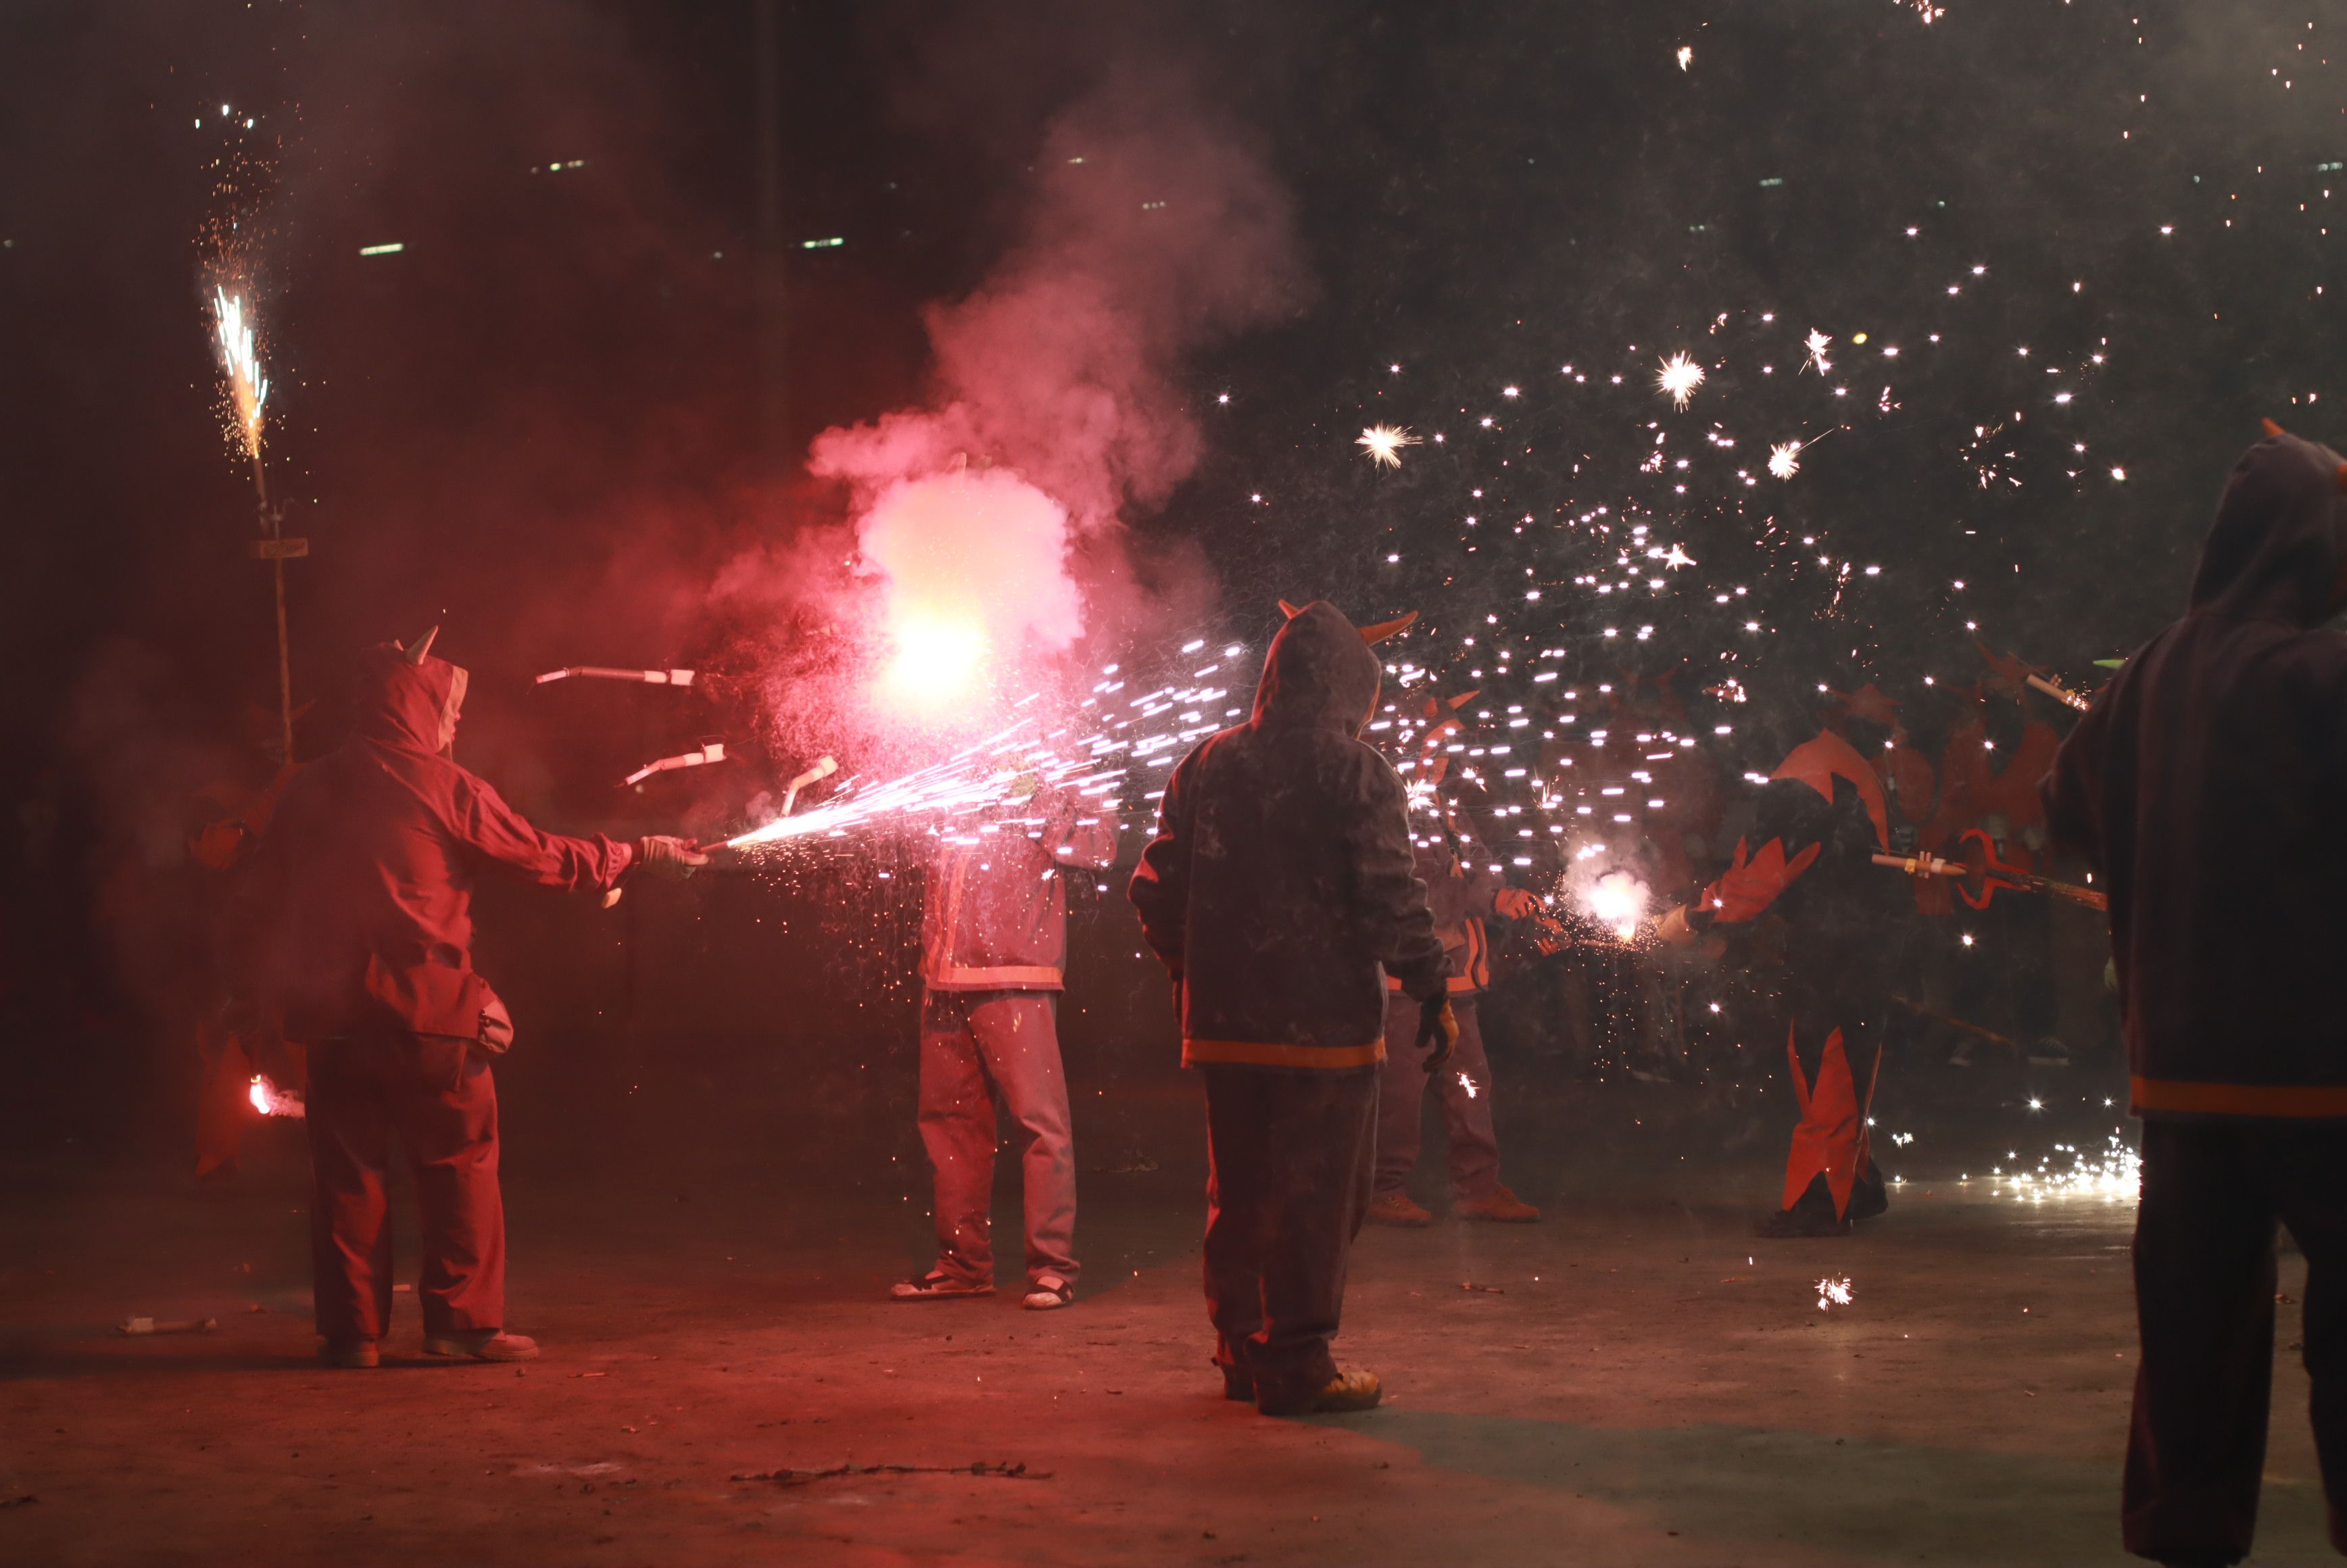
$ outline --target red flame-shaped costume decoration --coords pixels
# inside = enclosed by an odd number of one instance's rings
[[[1768,919],[1784,923],[1788,1054],[1799,1119],[1792,1136],[1777,1227],[1789,1235],[1832,1231],[1880,1211],[1886,1200],[1864,1129],[1880,1050],[1883,932],[1891,927],[1884,891],[1897,891],[1875,872],[1870,857],[1889,845],[1889,808],[1880,776],[1846,738],[1829,728],[1788,753],[1760,794],[1754,823],[1758,849],[1741,840],[1729,868],[1697,898],[1686,916],[1691,927],[1737,938]],[[1853,1059],[1865,1062],[1866,1091],[1860,1093]]]

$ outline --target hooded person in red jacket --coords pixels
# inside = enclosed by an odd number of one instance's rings
[[[2273,429],[2234,467],[2192,583],[2187,612],[2132,657],[2062,745],[2042,791],[2053,837],[2086,854],[2106,890],[2135,1112],[2143,1119],[2141,1195],[2133,1252],[2141,1345],[2123,1499],[2123,1540],[2130,1552],[2169,1563],[2232,1563],[2250,1551],[2269,1424],[2278,1222],[2288,1226],[2308,1260],[2302,1343],[2333,1546],[2347,1552],[2347,846],[2336,828],[2347,788],[2347,639],[2323,624],[2347,607],[2347,467],[2337,452]]]
[[[1317,601],[1291,615],[1270,646],[1249,722],[1209,737],[1175,767],[1163,799],[1160,825],[1128,889],[1146,938],[1173,975],[1185,1061],[1204,1078],[1210,1159],[1204,1283],[1227,1397],[1254,1399],[1266,1414],[1365,1409],[1378,1402],[1380,1383],[1368,1371],[1338,1373],[1329,1348],[1339,1324],[1348,1256],[1371,1198],[1379,1065],[1385,1055],[1386,975],[1396,975],[1419,1005],[1430,1072],[1446,1061],[1458,1032],[1446,997],[1447,959],[1414,867],[1405,787],[1394,769],[1358,736],[1380,690],[1380,669],[1368,643],[1405,623],[1358,631],[1334,606]]]
[[[538,1353],[532,1339],[505,1332],[505,1238],[499,1184],[497,1104],[488,1058],[511,1043],[512,1023],[504,1005],[472,965],[472,891],[479,876],[491,870],[558,889],[610,895],[637,863],[684,875],[705,858],[674,837],[626,842],[543,834],[450,755],[468,672],[429,654],[430,632],[410,649],[384,643],[362,654],[351,736],[290,782],[256,856],[241,917],[255,969],[249,982],[264,1024],[306,1050],[311,1077],[307,1112],[313,1175],[312,1229],[316,1322],[329,1366],[375,1367],[393,1302],[393,1260],[385,1180],[395,1132],[409,1153],[422,1213],[424,1263],[417,1288],[428,1354],[524,1360]]]

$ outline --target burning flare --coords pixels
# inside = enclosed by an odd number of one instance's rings
[[[254,1075],[251,1081],[248,1099],[256,1111],[265,1116],[296,1118],[303,1118],[306,1111],[305,1102],[300,1095],[287,1093],[280,1090],[264,1075]]]
[[[1805,444],[1798,442],[1786,442],[1772,446],[1768,464],[1769,474],[1781,480],[1788,480],[1799,472],[1800,465],[1799,458]]]
[[[1644,883],[1627,872],[1616,871],[1604,875],[1584,891],[1583,897],[1583,909],[1593,919],[1612,929],[1620,939],[1626,941],[1634,938],[1648,909],[1649,891]]]

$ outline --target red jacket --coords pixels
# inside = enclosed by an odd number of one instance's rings
[[[1040,801],[1040,812],[1033,820],[1009,820],[942,835],[931,863],[924,901],[921,979],[931,990],[1061,990],[1065,960],[1065,892],[1060,866],[1103,868],[1114,860],[1118,825],[1112,815],[1078,795]]]
[[[287,1038],[308,1041],[347,1035],[371,1016],[418,1033],[470,1037],[467,1019],[447,1015],[483,991],[472,968],[472,889],[480,873],[492,868],[547,886],[597,893],[613,887],[634,859],[632,846],[606,837],[579,838],[544,834],[516,813],[490,785],[439,752],[462,697],[466,671],[434,657],[412,665],[396,645],[383,645],[363,654],[354,733],[341,746],[292,780],[255,857],[243,917],[260,1003],[282,1016]]]

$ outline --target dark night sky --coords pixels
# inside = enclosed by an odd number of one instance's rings
[[[1686,661],[1708,681],[1726,650],[1754,683],[1973,678],[1965,626],[2075,677],[2147,635],[2174,603],[2223,470],[2267,413],[2325,437],[2340,350],[2328,195],[2347,149],[2340,18],[2306,0],[1951,0],[1936,23],[1891,0],[1564,5],[785,5],[785,230],[846,242],[791,260],[793,434],[874,415],[918,395],[925,354],[918,307],[972,288],[1015,235],[1044,126],[1121,66],[1174,78],[1258,149],[1292,196],[1314,292],[1295,318],[1200,352],[1184,371],[1209,442],[1200,472],[1158,513],[1130,519],[1145,550],[1194,539],[1225,586],[1229,624],[1259,633],[1271,593],[1328,593],[1362,616],[1422,608],[1429,663],[1488,614],[1592,676]],[[11,835],[12,925],[39,921],[33,887],[177,824],[176,789],[218,763],[239,706],[272,695],[265,579],[240,552],[252,526],[250,484],[220,439],[197,279],[225,102],[251,114],[275,189],[256,244],[278,390],[272,481],[318,554],[294,569],[297,685],[330,700],[352,647],[438,620],[479,676],[474,725],[518,796],[580,824],[609,809],[576,777],[647,743],[578,737],[590,706],[530,706],[528,673],[572,660],[666,662],[708,636],[694,590],[734,548],[836,516],[836,497],[758,463],[751,325],[752,65],[748,4],[240,4],[20,0],[0,21],[0,306],[9,322],[7,721],[28,745],[11,801],[58,801],[65,825],[43,860]],[[1745,608],[1675,588],[1654,641],[1624,656],[1598,639],[1594,600],[1521,589],[1596,569],[1614,550],[1555,525],[1601,505],[1638,514],[1768,610],[1768,640],[1738,643]],[[1350,446],[1373,418],[1446,434],[1382,473]],[[1684,415],[1653,392],[1655,359],[1684,347],[1716,368]],[[1769,525],[1885,571],[1835,595]],[[1789,485],[1761,476],[1769,445],[1839,424]],[[1809,328],[1834,334],[1836,375],[1797,374]],[[1639,475],[1658,428],[1691,474]]]

